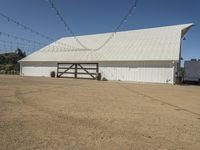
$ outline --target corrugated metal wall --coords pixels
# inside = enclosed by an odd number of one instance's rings
[[[101,74],[102,72],[102,77],[103,77],[109,80],[119,80],[128,81],[143,82],[162,83],[169,83],[173,84],[174,82],[174,70],[173,63],[171,62],[166,62],[162,61],[152,62],[145,61],[143,62],[103,62],[99,63],[100,69]]]
[[[50,73],[51,71],[55,71],[56,73],[57,69],[57,63],[51,63],[43,62],[45,63],[40,62],[32,63],[34,62],[30,62],[26,63],[21,63],[21,75],[28,76],[41,76],[50,77]]]
[[[184,80],[189,81],[199,81],[200,77],[200,61],[185,61],[184,65],[185,71],[185,75]]]
[[[166,62],[162,61],[152,62],[145,61],[141,62],[100,62],[99,65],[99,72],[103,75],[101,76],[105,78],[108,80],[114,80],[129,81],[142,82],[163,83],[169,83],[173,84],[174,82],[174,74],[175,70],[174,65],[171,61]],[[22,63],[21,66],[21,74],[27,76],[45,76],[49,77],[51,71],[57,71],[57,63],[46,63],[48,62],[42,63],[33,63],[29,62],[31,63]]]

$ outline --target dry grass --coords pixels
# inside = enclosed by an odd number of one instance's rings
[[[12,150],[17,149],[53,149],[110,149],[134,149],[138,150],[143,149],[158,150],[163,149],[200,150],[200,87],[190,86],[154,85],[150,84],[139,84],[116,82],[103,82],[83,80],[54,79],[11,76],[0,76],[0,150],[8,149]]]

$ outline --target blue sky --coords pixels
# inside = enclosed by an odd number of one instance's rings
[[[196,58],[200,58],[200,18],[199,14],[200,6],[200,0],[139,0],[138,6],[134,12],[134,16],[130,17],[125,26],[120,30],[125,30],[138,29],[162,26],[189,23],[193,22],[195,25],[188,33],[182,45],[182,57],[185,59]],[[127,12],[133,0],[53,0],[65,19],[74,31],[76,35],[93,34],[113,31]],[[48,3],[44,0],[0,0],[0,12],[1,12],[31,27],[36,30],[41,32],[55,39],[65,36],[70,36],[70,33],[66,31],[62,24],[57,17],[52,9],[50,8]],[[45,43],[50,43],[42,38],[17,26],[1,17],[0,18],[0,32],[3,32],[38,41]],[[29,53],[38,47],[32,47],[25,49]],[[5,49],[5,43],[3,47],[1,42],[0,42],[0,50]],[[10,47],[7,44],[6,49],[15,49],[15,46]],[[1,36],[0,35],[0,40],[5,40],[6,37]],[[7,38],[8,41],[13,41],[16,39]],[[20,40],[16,42],[22,43]]]

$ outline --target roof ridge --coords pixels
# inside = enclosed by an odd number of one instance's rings
[[[125,30],[117,32],[117,33],[121,33],[134,31],[149,30],[155,29],[166,28],[172,27],[185,26],[190,26],[191,24],[191,26],[195,23],[184,23],[186,24],[181,24],[171,25],[163,26],[151,27],[147,28],[135,29]],[[99,33],[89,34],[79,35],[75,36],[80,38],[86,36],[92,36],[101,35],[110,34],[114,32],[105,32],[103,33]],[[63,37],[57,40],[57,41],[62,39],[69,38],[73,38],[73,36],[66,36],[68,37]]]

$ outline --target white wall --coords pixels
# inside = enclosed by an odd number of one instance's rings
[[[53,63],[47,62],[43,63],[39,62],[28,62],[24,63],[21,63],[21,75],[28,76],[43,76],[50,77],[50,72],[53,71],[57,72],[57,63]]]
[[[128,81],[143,82],[162,83],[169,83],[173,84],[174,82],[174,66],[172,62],[159,62],[161,61],[154,62],[150,62],[147,61],[143,62],[103,62],[99,64],[100,68],[100,72],[102,73],[102,77],[104,77],[109,80],[121,80]]]
[[[169,83],[173,84],[174,82],[174,70],[175,72],[174,64],[171,62],[166,62],[162,61],[152,62],[145,61],[143,62],[100,62],[99,65],[99,72],[103,75],[101,76],[109,80],[133,81],[138,82],[142,82],[161,83]],[[31,63],[22,63],[21,66],[21,75],[30,76],[45,76],[49,77],[51,71],[57,71],[57,63],[33,63],[29,62]]]
[[[189,81],[199,81],[200,77],[200,61],[185,61],[184,65],[185,71],[185,75],[184,80]]]

